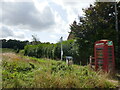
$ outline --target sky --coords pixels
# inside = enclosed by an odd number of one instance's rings
[[[70,32],[70,24],[72,24],[74,20],[78,20],[78,16],[83,16],[84,14],[82,10],[82,8],[86,8],[96,0],[1,0],[0,3],[0,39],[12,39],[23,40],[27,40],[32,41],[32,35],[36,36],[40,42],[49,42],[54,43],[58,42],[61,36],[63,37],[63,40],[67,40],[67,38],[69,34],[68,32]]]

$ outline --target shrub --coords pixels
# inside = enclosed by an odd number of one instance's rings
[[[25,46],[24,51],[25,55],[26,55],[39,58],[45,58],[56,59],[60,59],[61,57],[61,43],[51,44],[47,43],[49,44],[40,43],[42,44],[36,45],[29,45]],[[77,45],[75,44],[74,40],[70,40],[66,41],[63,41],[62,46],[63,44],[63,54],[64,52],[63,57],[68,56],[72,56],[74,59],[74,61],[79,60],[78,49]]]

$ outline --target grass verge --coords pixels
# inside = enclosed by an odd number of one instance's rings
[[[30,57],[23,56],[9,53],[9,55],[4,53],[2,55],[3,59],[2,60],[2,84],[3,88],[115,88],[118,84],[118,82],[117,81],[113,82],[110,82],[114,79],[109,78],[109,75],[101,72],[96,72],[92,70],[89,66],[80,66],[76,65],[68,66],[64,63],[66,62],[52,60],[48,59],[41,59]]]

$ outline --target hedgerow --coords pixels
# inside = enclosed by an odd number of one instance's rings
[[[53,44],[45,43],[47,44],[43,43],[42,43],[38,45],[29,45],[25,46],[24,50],[24,54],[30,56],[40,58],[45,58],[56,59],[60,59],[61,55],[61,43],[59,42],[60,43]],[[69,41],[64,41],[62,42],[63,48],[63,58],[64,60],[66,56],[72,56],[73,58],[77,60],[79,55],[78,54],[78,48],[74,41],[75,40],[67,40]]]

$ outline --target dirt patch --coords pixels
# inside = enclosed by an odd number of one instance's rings
[[[32,60],[26,57],[22,56],[21,57],[18,53],[18,55],[15,53],[10,52],[8,53],[4,53],[0,54],[0,55],[2,58],[2,60],[17,61],[22,61],[29,62],[38,63],[36,60]]]

